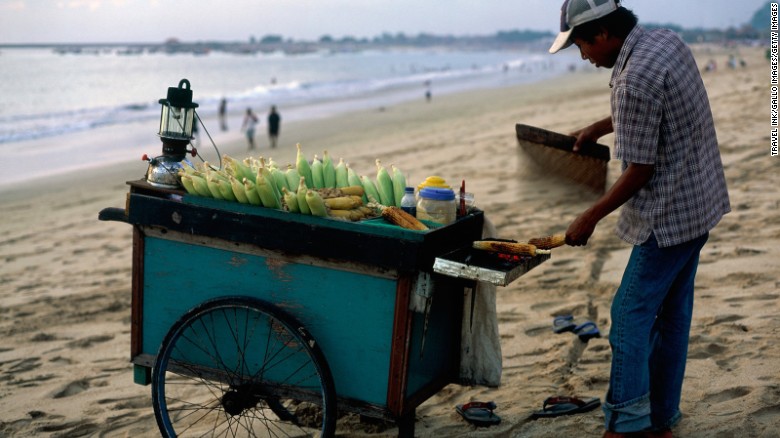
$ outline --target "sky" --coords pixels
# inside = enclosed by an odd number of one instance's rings
[[[368,38],[387,33],[412,36],[422,33],[438,35],[491,35],[499,31],[523,29],[558,32],[561,0],[0,0],[0,44],[43,43],[85,43],[162,42],[171,37],[184,41],[245,41],[252,37],[261,38],[267,35],[276,35],[297,40],[317,40],[322,36]],[[749,21],[755,12],[767,3],[763,0],[624,0],[623,5],[634,11],[642,22],[677,24],[686,27],[723,28],[739,26]]]

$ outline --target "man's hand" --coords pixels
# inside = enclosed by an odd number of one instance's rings
[[[573,148],[574,153],[580,150],[584,143],[589,142],[595,142],[603,136],[613,132],[612,120],[611,117],[607,117],[588,126],[575,131],[570,134],[576,138]]]
[[[565,239],[567,245],[574,246],[585,246],[593,233],[598,220],[591,215],[589,211],[587,211],[582,214],[571,223],[566,232]]]

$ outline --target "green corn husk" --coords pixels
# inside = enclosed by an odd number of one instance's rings
[[[280,198],[276,196],[273,186],[271,181],[260,173],[259,172],[256,182],[256,189],[261,201],[262,205],[268,208],[281,209]]]
[[[335,183],[337,188],[346,187],[350,185],[348,179],[348,174],[346,164],[341,157],[338,164],[335,169],[335,179],[336,179]]]
[[[405,193],[406,182],[406,178],[402,171],[396,167],[391,163],[392,175],[394,201],[396,206],[401,206],[401,200]]]
[[[222,198],[228,201],[236,202],[237,200],[232,190],[232,187],[230,183],[224,180],[220,179],[216,179],[216,183]]]
[[[302,151],[300,143],[297,144],[297,149],[296,168],[300,176],[304,177],[306,182],[307,187],[313,187],[313,184],[311,168]]]
[[[198,195],[198,194],[194,187],[193,182],[190,175],[183,172],[180,172],[180,177],[182,184],[187,192],[192,195]]]
[[[280,192],[282,188],[289,188],[286,176],[284,172],[277,168],[271,168],[271,174],[273,177],[275,185]]]
[[[299,184],[296,194],[296,197],[298,201],[298,206],[301,214],[311,214],[311,212],[306,201],[306,194],[308,190],[304,177],[300,177]]]
[[[312,187],[316,189],[320,189],[325,187],[323,172],[323,164],[315,153],[311,166],[311,170],[313,183]],[[308,181],[307,184],[308,187]]]
[[[256,188],[256,184],[247,178],[244,178],[243,184],[244,182],[246,196],[250,204],[254,205],[263,206]]]
[[[205,197],[212,197],[211,193],[209,189],[205,178],[195,174],[191,174],[190,177],[193,183],[193,186],[198,195]]]
[[[380,196],[374,183],[369,177],[365,176],[361,176],[361,182],[364,189],[364,194],[367,198],[368,202],[381,202]]]
[[[238,181],[235,177],[231,176],[229,178],[230,183],[234,196],[238,202],[246,204],[249,203],[246,193],[246,189],[243,184]]]
[[[393,192],[393,184],[392,179],[385,168],[381,165],[381,161],[377,158],[376,163],[377,170],[376,183],[376,188],[379,194],[381,203],[386,206],[395,206],[395,198]]]
[[[329,188],[336,188],[336,174],[335,167],[329,155],[327,149],[323,153],[322,166],[323,164],[323,173],[324,187]]]
[[[296,192],[298,187],[300,178],[300,174],[298,173],[297,169],[290,164],[288,164],[285,172],[285,176],[287,181],[287,186],[290,191]]]
[[[293,213],[299,213],[300,211],[298,203],[297,195],[287,190],[287,188],[283,188],[282,190],[284,201],[287,207],[287,210]]]
[[[306,193],[306,201],[308,205],[312,215],[317,216],[323,217],[327,217],[327,210],[325,206],[324,202],[321,196],[316,191],[309,189]]]

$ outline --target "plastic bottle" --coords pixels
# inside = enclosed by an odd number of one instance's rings
[[[401,200],[400,205],[401,209],[405,211],[411,215],[416,217],[417,205],[417,201],[415,196],[413,187],[405,187],[405,192]]]
[[[441,188],[426,187],[419,191],[419,200],[417,204],[417,213],[416,217],[419,219],[433,221],[445,225],[453,223],[456,219],[456,209],[455,194],[453,190]]]

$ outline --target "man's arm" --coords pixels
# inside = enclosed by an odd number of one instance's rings
[[[580,246],[585,245],[595,229],[596,224],[602,219],[625,203],[650,181],[654,172],[654,165],[629,163],[627,168],[609,190],[592,206],[571,223],[566,232],[566,244],[573,246]]]

